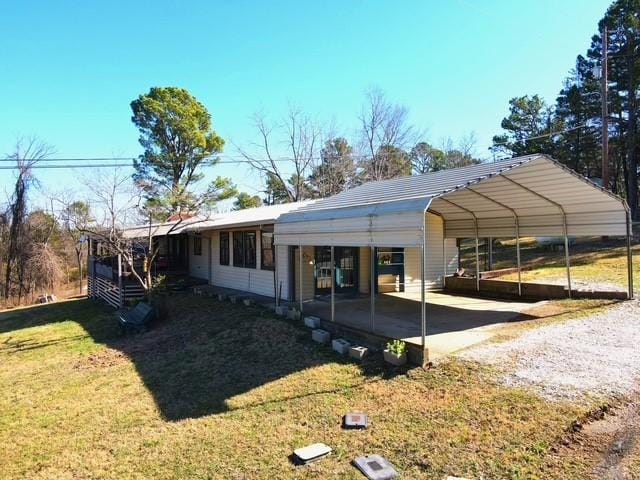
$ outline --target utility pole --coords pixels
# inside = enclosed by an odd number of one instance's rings
[[[602,60],[601,83],[602,122],[602,187],[609,190],[609,160],[608,137],[608,38],[607,27],[604,25],[602,35]]]

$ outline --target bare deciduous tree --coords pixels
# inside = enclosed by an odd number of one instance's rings
[[[408,156],[399,155],[399,151],[405,151],[416,142],[417,134],[414,127],[409,124],[407,108],[401,105],[391,103],[380,89],[372,88],[366,92],[366,100],[359,117],[360,127],[360,146],[363,156],[368,157],[361,163],[367,180],[380,180],[410,174],[411,166]]]
[[[78,285],[79,293],[82,293],[83,285],[83,266],[85,258],[86,244],[83,231],[84,232],[88,229],[93,221],[91,214],[89,203],[77,200],[70,202],[64,202],[61,218],[65,234],[70,241],[76,258],[76,262],[78,269]]]
[[[17,140],[14,152],[8,156],[15,160],[17,171],[17,178],[8,211],[9,225],[5,263],[5,275],[4,296],[6,300],[14,293],[21,299],[27,287],[24,280],[29,252],[29,244],[26,240],[27,200],[29,188],[36,182],[32,174],[32,167],[39,161],[49,156],[54,151],[51,147],[36,137],[25,137]]]
[[[253,145],[258,151],[257,155],[242,148],[235,146],[252,168],[259,172],[266,179],[278,183],[277,188],[285,189],[288,200],[292,202],[303,200],[309,197],[310,193],[306,181],[312,170],[315,162],[318,158],[321,130],[315,122],[299,108],[290,107],[288,114],[280,123],[269,123],[263,114],[254,114],[254,123],[260,138],[260,142]],[[282,145],[287,153],[286,157],[279,157],[275,152],[279,148],[277,144]]]
[[[154,213],[141,205],[143,199],[142,192],[132,185],[130,176],[118,169],[105,173],[97,173],[86,179],[85,183],[90,189],[97,200],[96,205],[101,212],[101,220],[92,222],[80,230],[101,242],[109,256],[120,256],[124,264],[133,277],[147,293],[152,289],[152,280],[151,276],[152,266],[159,252],[158,246],[154,240],[163,224],[153,222]],[[180,226],[189,216],[179,216],[178,220],[172,223],[164,234],[168,235]],[[135,238],[126,235],[125,226],[135,224],[139,226]],[[136,242],[140,242],[142,229],[144,232],[144,249],[134,248]],[[193,224],[208,220],[209,216],[203,216],[189,223]]]

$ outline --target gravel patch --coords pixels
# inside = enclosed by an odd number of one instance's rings
[[[626,287],[612,283],[578,279],[572,278],[572,289],[583,291],[626,291]],[[532,280],[531,283],[558,285],[566,286],[567,282],[566,277],[555,277],[551,278],[544,278]]]
[[[521,387],[531,387],[548,399],[577,399],[592,396],[627,394],[637,391],[638,385],[636,381],[640,375],[640,301],[629,301],[601,313],[555,325],[544,326],[524,333],[516,339],[502,343],[491,343],[474,347],[461,353],[459,357],[495,366],[501,370],[500,381],[504,384]]]

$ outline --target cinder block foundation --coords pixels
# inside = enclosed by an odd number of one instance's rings
[[[312,338],[315,342],[323,344],[326,344],[330,342],[331,336],[330,332],[320,329],[316,329],[312,331]]]

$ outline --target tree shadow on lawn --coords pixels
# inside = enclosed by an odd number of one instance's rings
[[[239,408],[228,402],[234,397],[296,373],[326,364],[348,362],[327,348],[311,342],[309,330],[296,323],[275,317],[262,308],[216,302],[207,298],[174,295],[166,300],[166,319],[156,322],[148,332],[123,337],[120,333],[114,310],[100,302],[85,300],[44,305],[0,313],[0,333],[12,332],[25,328],[67,321],[77,321],[94,340],[126,355],[132,362],[165,419],[175,421],[314,395],[343,390],[345,386],[342,378],[322,378],[315,384],[310,379],[318,377],[302,376],[282,384],[282,389],[243,399]],[[65,348],[77,333],[65,338],[44,340],[41,345],[32,339],[5,342],[9,352],[53,346]],[[352,386],[362,385],[370,377],[388,378],[406,370],[384,368],[379,361],[369,361],[361,365],[362,379],[354,381]],[[101,365],[90,356],[104,354],[95,352],[80,359],[90,365]]]

